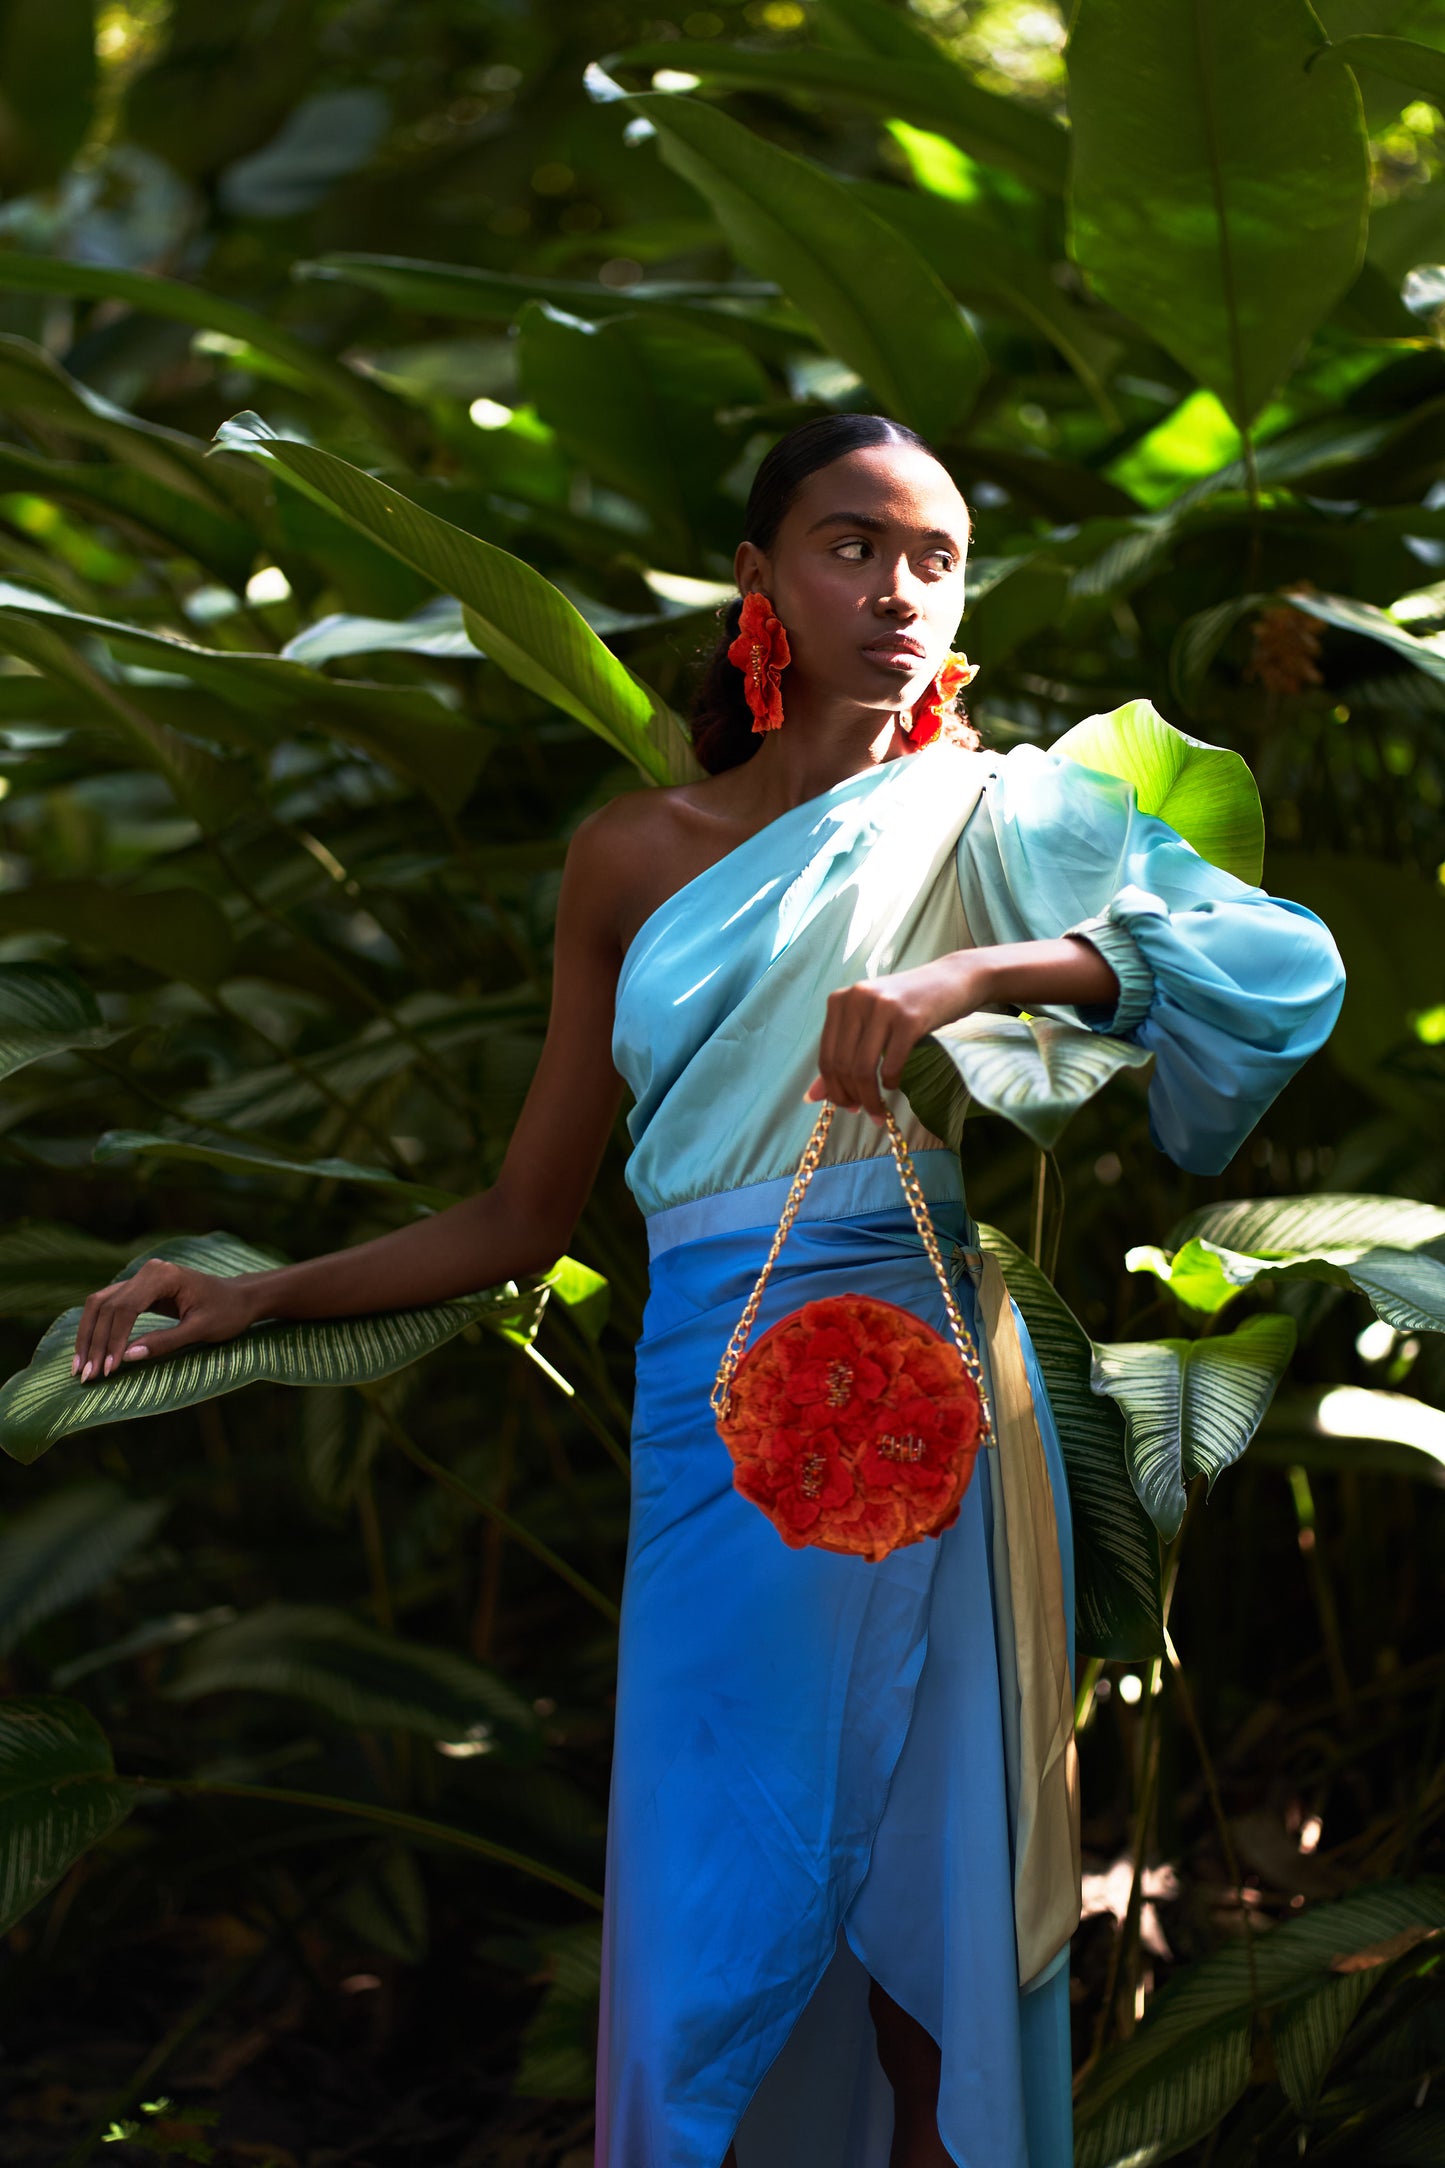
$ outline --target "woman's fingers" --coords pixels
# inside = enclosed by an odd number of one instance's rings
[[[901,1021],[893,997],[879,982],[864,982],[830,995],[819,1055],[819,1077],[809,1091],[809,1097],[829,1096],[839,1107],[866,1112],[879,1124],[887,1112],[879,1084],[879,1068],[897,1035]]]
[[[158,1259],[148,1260],[132,1277],[96,1292],[84,1304],[72,1361],[72,1376],[84,1383],[110,1376],[133,1341],[135,1320],[143,1311],[171,1311],[179,1315],[179,1292],[185,1277],[185,1269]]]

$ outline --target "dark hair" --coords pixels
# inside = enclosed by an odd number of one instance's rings
[[[850,412],[822,416],[792,429],[771,446],[755,474],[744,515],[743,538],[768,552],[803,483],[815,472],[854,451],[890,443],[911,445],[938,460],[936,450],[913,429],[880,415]],[[759,749],[763,738],[752,729],[752,717],[744,696],[742,674],[728,659],[726,650],[738,632],[743,597],[737,596],[723,611],[723,628],[691,706],[687,724],[700,762],[710,774],[744,763]],[[977,744],[976,732],[967,737]]]

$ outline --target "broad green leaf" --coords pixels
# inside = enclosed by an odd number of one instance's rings
[[[888,410],[927,436],[945,439],[961,426],[987,373],[984,352],[946,288],[908,240],[856,200],[845,184],[734,122],[721,111],[694,99],[653,93],[629,98],[626,103],[654,125],[667,162],[709,201],[738,258],[777,283],[818,331],[829,350],[853,369]],[[887,265],[887,306],[880,306],[880,266]]]
[[[1329,593],[1307,594],[1293,591],[1285,598],[1289,605],[1336,628],[1379,642],[1436,680],[1445,683],[1445,634],[1416,635],[1396,621],[1388,612],[1372,604]]]
[[[537,1742],[537,1720],[530,1706],[495,1673],[452,1650],[421,1644],[381,1631],[346,1612],[321,1605],[272,1602],[189,1642],[173,1679],[161,1690],[168,1698],[187,1701],[207,1693],[241,1690],[281,1694],[306,1700],[343,1725],[376,1729],[400,1728],[437,1740],[503,1747],[514,1754],[531,1750]]]
[[[129,1130],[107,1130],[97,1139],[91,1156],[100,1164],[128,1163],[135,1159],[168,1159],[212,1166],[229,1172],[297,1174],[315,1179],[365,1183],[420,1208],[443,1209],[459,1201],[458,1194],[396,1175],[389,1170],[335,1157],[306,1158],[289,1156],[237,1140]]]
[[[196,886],[140,890],[95,880],[44,881],[0,892],[0,936],[33,929],[57,935],[77,945],[127,957],[163,977],[211,987],[229,971],[235,946],[230,924],[217,900]]]
[[[0,964],[0,1079],[29,1064],[66,1051],[100,1049],[110,1045],[125,1034],[106,1028],[94,996],[82,980],[62,966],[22,961]]]
[[[1203,857],[1252,886],[1259,882],[1263,862],[1264,824],[1258,790],[1248,766],[1238,753],[1191,738],[1161,717],[1150,701],[1141,697],[1105,714],[1087,717],[1055,741],[1051,750],[1094,770],[1119,777],[1133,786],[1140,811],[1166,821]]]
[[[1019,101],[984,89],[939,48],[925,57],[901,58],[799,47],[768,51],[686,39],[636,44],[602,63],[608,69],[673,70],[694,75],[704,84],[787,93],[865,107],[935,130],[958,143],[974,157],[1013,173],[1027,183],[1057,196],[1063,192],[1067,149],[1064,131],[1051,119]]]
[[[452,525],[361,470],[317,448],[271,435],[257,417],[241,414],[224,426],[220,441],[265,459],[464,604],[468,629],[483,652],[516,679],[587,726],[633,762],[653,782],[672,783],[700,772],[680,723],[663,701],[613,656],[569,601],[547,579],[516,557]]]
[[[475,1321],[501,1331],[529,1313],[539,1298],[507,1284],[430,1306],[345,1319],[261,1322],[232,1341],[186,1347],[169,1359],[164,1352],[165,1332],[175,1319],[141,1311],[131,1338],[145,1338],[151,1354],[83,1385],[70,1373],[81,1306],[65,1311],[45,1332],[28,1366],[0,1385],[0,1450],[29,1465],[62,1437],[110,1423],[153,1418],[265,1379],[294,1386],[361,1383],[379,1379],[418,1361]],[[133,1257],[117,1278],[130,1278],[151,1255],[224,1277],[272,1269],[286,1260],[225,1233],[168,1238]]]
[[[1320,1193],[1295,1197],[1246,1199],[1205,1206],[1183,1218],[1170,1233],[1169,1242],[1178,1248],[1195,1238],[1261,1259],[1287,1259],[1304,1252],[1361,1251],[1378,1246],[1409,1250],[1445,1237],[1445,1209],[1411,1199],[1380,1194]]]
[[[543,1940],[548,1984],[522,2035],[521,2058],[511,2086],[520,2096],[553,2099],[590,2099],[596,2085],[596,2048],[602,1949],[601,1923],[584,1922],[551,1931]]]
[[[76,1861],[126,1819],[135,1801],[132,1788],[116,1777],[109,1743],[96,1721],[82,1705],[59,1696],[6,1697],[0,1704],[0,1933],[8,1932],[61,1878]]]
[[[1059,1434],[1067,1476],[1074,1541],[1076,1658],[1094,1654],[1111,1660],[1144,1661],[1163,1651],[1158,1538],[1131,1485],[1125,1464],[1123,1420],[1111,1399],[1095,1397],[1090,1388],[1091,1345],[1081,1326],[1043,1273],[996,1227],[980,1226],[982,1246],[998,1259],[1010,1294],[1023,1317],[1045,1381]]]
[[[152,548],[189,557],[240,595],[253,569],[261,541],[252,529],[187,492],[178,489],[136,466],[101,460],[71,461],[48,459],[10,444],[0,445],[0,489],[34,493],[72,507],[92,518],[140,532]]]
[[[94,0],[9,0],[0,12],[0,186],[7,196],[20,196],[58,183],[84,142],[91,121],[97,71]]]
[[[1142,10],[1131,0],[1080,0],[1069,35],[1071,253],[1104,298],[1133,319],[1221,400],[1238,427],[1247,428],[1293,365],[1305,342],[1355,277],[1363,257],[1369,182],[1367,145],[1358,91],[1347,70],[1307,67],[1322,38],[1309,0],[1278,0],[1269,8],[1162,0]]]
[[[40,1622],[66,1609],[105,1586],[128,1557],[149,1539],[169,1510],[169,1501],[130,1499],[115,1483],[85,1481],[52,1494],[9,1518],[0,1534],[0,1654],[7,1654]]]
[[[1296,2112],[1307,2118],[1315,2108],[1320,2088],[1364,2000],[1382,1976],[1379,1968],[1342,1975],[1293,2007],[1274,2031],[1273,2044],[1280,2081]]]
[[[373,428],[395,435],[398,410],[384,392],[325,353],[283,329],[269,316],[193,284],[115,266],[48,258],[7,250],[0,253],[0,290],[53,294],[65,297],[120,301],[144,313],[224,333],[276,359],[319,396],[360,414]]]
[[[59,1309],[82,1302],[92,1291],[109,1284],[124,1265],[132,1245],[104,1241],[85,1230],[53,1221],[30,1219],[12,1223],[0,1232],[0,1315],[27,1319],[48,1318]]]
[[[904,1088],[912,1090],[913,1079],[941,1124],[920,1110],[920,1118],[957,1148],[968,1103],[1004,1116],[1041,1149],[1051,1149],[1072,1115],[1121,1070],[1143,1068],[1152,1058],[1147,1051],[1128,1042],[1050,1017],[1011,1018],[979,1013],[937,1028],[929,1037],[956,1073],[951,1080],[932,1054],[917,1060]]]
[[[322,729],[374,755],[454,809],[468,797],[491,744],[489,735],[423,687],[373,684],[331,678],[304,664],[275,655],[211,649],[185,639],[71,611],[25,589],[0,583],[0,644],[72,682],[78,670],[90,671],[81,654],[85,642],[100,637],[121,662],[184,678],[225,703],[226,717],[216,717],[216,731],[265,748],[276,742],[284,727]],[[163,757],[184,774],[183,758],[207,761],[206,785],[230,811],[237,784],[212,779],[215,762],[142,713],[130,735],[160,763]],[[146,690],[113,687],[90,672],[96,699],[143,711]],[[192,721],[198,735],[206,729],[203,713]]]
[[[569,1256],[561,1258],[544,1278],[544,1282],[561,1302],[576,1314],[576,1320],[589,1340],[596,1343],[607,1320],[610,1307],[610,1282],[601,1274]]]
[[[1343,62],[1354,68],[1364,68],[1403,86],[1445,111],[1445,51],[1402,37],[1373,34],[1351,35],[1331,45],[1316,61],[1319,66]]]
[[[529,303],[545,303],[570,315],[593,319],[663,309],[672,313],[692,303],[766,301],[777,293],[772,285],[725,286],[702,282],[643,282],[623,290],[588,281],[541,276],[513,275],[475,267],[357,251],[338,251],[298,262],[291,268],[296,278],[356,283],[410,311],[497,324],[512,323]]]
[[[1187,1503],[1187,1481],[1205,1474],[1210,1492],[1220,1472],[1239,1458],[1258,1428],[1295,1345],[1295,1320],[1282,1315],[1251,1318],[1233,1333],[1203,1339],[1095,1344],[1091,1380],[1094,1392],[1111,1396],[1125,1414],[1127,1464],[1137,1495],[1166,1539],[1178,1532]]]
[[[281,652],[284,659],[318,668],[330,661],[347,659],[354,655],[384,652],[411,653],[457,660],[475,661],[477,649],[466,633],[461,606],[450,596],[405,618],[390,619],[335,612],[316,620],[290,639]]]
[[[755,358],[725,336],[686,325],[621,315],[596,325],[533,303],[519,317],[518,381],[541,417],[593,476],[643,504],[656,522],[658,539],[669,563],[702,572],[708,532],[730,532],[738,509],[721,496],[719,480],[738,455],[737,433],[717,426],[719,410],[765,404],[769,382]]]
[[[1430,1253],[1386,1246],[1345,1247],[1316,1251],[1303,1250],[1275,1260],[1236,1252],[1206,1239],[1192,1238],[1173,1256],[1157,1247],[1131,1250],[1125,1258],[1129,1270],[1154,1273],[1190,1308],[1214,1315],[1255,1283],[1307,1279],[1365,1293],[1378,1315],[1402,1332],[1445,1331],[1445,1263]]]
[[[1250,1951],[1236,1940],[1180,1971],[1154,2000],[1130,2039],[1106,2051],[1075,2105],[1075,2168],[1150,2168],[1214,2129],[1246,2088],[1251,2068],[1251,2019],[1255,1985],[1276,2029],[1293,2021],[1300,2006],[1330,1986],[1342,1965],[1400,1937],[1437,1935],[1445,1925],[1445,1879],[1424,1876],[1414,1881],[1384,1882],[1310,1908],[1253,1937]]]

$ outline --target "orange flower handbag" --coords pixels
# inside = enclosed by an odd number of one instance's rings
[[[913,1219],[941,1290],[953,1342],[910,1311],[879,1298],[853,1293],[819,1298],[779,1319],[744,1351],[772,1270],[822,1152],[834,1110],[826,1100],[799,1164],[765,1263],[722,1357],[710,1398],[720,1434],[734,1461],[734,1488],[761,1508],[791,1547],[812,1545],[877,1561],[896,1549],[941,1532],[956,1520],[980,1449],[990,1442],[990,1420],[979,1357],[960,1313],[906,1141],[891,1110],[886,1112],[889,1141]]]

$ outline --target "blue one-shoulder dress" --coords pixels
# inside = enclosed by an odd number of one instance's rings
[[[876,1562],[785,1545],[764,1514],[739,1494],[707,1400],[720,1356],[760,1268],[817,1107],[806,1104],[829,991],[972,945],[1083,932],[1117,971],[1118,1005],[1077,1019],[1130,1037],[1156,1055],[1149,1098],[1153,1141],[1186,1169],[1217,1172],[1335,1020],[1344,981],[1337,950],[1318,918],[1214,868],[1112,778],[1028,746],[1001,757],[938,743],[850,777],[774,820],[658,907],[628,947],[618,992],[613,1057],[634,1095],[628,1177],[650,1235],[650,1291],[638,1353],[631,1507],[607,1857],[596,2159],[600,2168],[717,2168],[735,2139],[740,2168],[887,2168],[893,2113],[866,2006],[869,1974],[941,2044],[940,2137],[958,2168],[1071,2168],[1069,1939],[1079,1915],[1070,1507],[1055,1420],[1022,1320],[980,1261],[956,1156],[896,1102],[931,1212],[988,1369],[997,1430],[949,1530]],[[896,1301],[947,1331],[937,1286],[904,1203],[885,1134],[862,1115],[840,1114],[766,1294],[757,1331],[810,1298],[853,1290]]]

